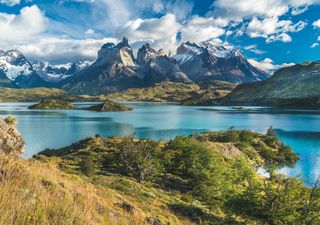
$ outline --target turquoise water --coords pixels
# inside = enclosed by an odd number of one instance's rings
[[[46,148],[52,148],[63,147],[83,138],[97,134],[104,136],[110,136],[134,134],[139,138],[147,138],[167,140],[177,135],[184,135],[211,130],[216,131],[225,130],[232,126],[238,129],[247,129],[263,133],[271,126],[275,128],[283,141],[291,146],[300,156],[299,162],[292,168],[282,168],[282,172],[293,176],[300,175],[307,184],[311,184],[314,179],[320,176],[320,111],[296,110],[283,110],[259,107],[249,107],[244,110],[227,107],[197,107],[179,106],[172,104],[150,103],[125,103],[135,109],[130,112],[115,112],[99,113],[79,110],[61,111],[31,111],[26,108],[32,103],[0,103],[0,118],[9,115],[15,115],[19,121],[18,128],[26,140],[26,150],[24,157],[29,157]],[[77,107],[86,107],[89,103],[78,103]]]

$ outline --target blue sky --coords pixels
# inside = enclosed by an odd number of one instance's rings
[[[198,0],[50,0],[0,0],[0,48],[5,50],[13,48],[19,49],[32,60],[41,60],[60,63],[82,59],[94,59],[99,48],[105,41],[118,42],[125,34],[135,50],[144,42],[150,42],[154,48],[163,48],[174,54],[176,47],[184,41],[199,42],[209,40],[214,42],[234,45],[240,48],[251,61],[265,70],[272,70],[291,63],[320,60],[320,0]]]

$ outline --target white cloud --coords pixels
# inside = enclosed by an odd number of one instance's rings
[[[281,68],[296,65],[293,63],[288,63],[278,64],[274,64],[273,60],[272,60],[269,58],[265,58],[265,59],[261,61],[257,61],[253,59],[252,59],[247,60],[254,66],[258,68],[267,72],[272,73]]]
[[[314,48],[319,46],[319,43],[313,43],[310,47],[310,48]]]
[[[318,20],[313,22],[312,25],[316,28],[320,28],[320,19]]]
[[[320,41],[320,36],[318,36],[317,40]]]
[[[20,4],[20,0],[0,0],[0,4],[5,4],[9,6],[12,6]]]
[[[153,47],[158,48],[162,48],[173,51],[176,45],[176,36],[181,26],[181,24],[177,22],[175,15],[171,14],[168,14],[158,19],[157,18],[149,19],[139,19],[128,22],[123,30],[116,35],[120,38],[124,36],[128,37],[130,42],[141,42],[152,41]]]
[[[234,19],[241,19],[256,16],[269,17],[280,16],[284,14],[289,11],[288,5],[284,4],[282,0],[218,0],[213,3],[215,10],[215,14]]]
[[[245,50],[250,51],[256,54],[262,54],[266,53],[266,52],[259,49],[258,49],[257,45],[253,44],[255,45],[249,45],[244,47]]]
[[[194,17],[185,24],[181,29],[181,31],[182,41],[186,41],[199,42],[205,41],[210,39],[214,39],[219,37],[225,34],[226,32],[224,28],[225,27],[230,23],[226,20],[221,18],[216,18],[208,17],[210,18],[200,17]]]
[[[89,29],[85,31],[85,34],[90,35],[94,34],[96,32],[92,29]]]
[[[25,41],[44,31],[46,28],[46,24],[47,20],[45,16],[41,10],[35,5],[29,7],[25,7],[21,9],[20,14],[16,15],[14,14],[0,13],[0,42],[2,46],[6,43],[15,43],[18,41]]]
[[[238,19],[249,18],[256,16],[265,18],[268,17],[278,17],[283,15],[291,10],[292,15],[297,15],[305,12],[308,7],[313,4],[320,4],[320,0],[218,0],[213,3],[213,5],[215,8],[214,13],[217,15],[226,17],[234,19]]]
[[[118,40],[113,38],[95,39],[89,39],[77,40],[63,36],[59,37],[49,36],[43,36],[42,38],[36,39],[31,43],[15,45],[13,47],[23,52],[26,56],[32,60],[36,60],[49,61],[54,63],[58,63],[71,62],[84,59],[88,59],[93,60],[97,57],[97,53],[101,46],[106,43],[109,42],[117,43]]]
[[[272,35],[267,38],[266,42],[269,43],[277,41],[286,42],[291,42],[292,40],[291,36],[285,33],[282,33],[278,35]]]
[[[300,21],[295,24],[292,24],[292,21],[288,20],[280,20],[279,22],[279,19],[275,17],[267,18],[262,20],[255,17],[250,21],[246,29],[246,32],[249,36],[254,38],[258,37],[262,37],[267,39],[267,42],[277,41],[277,40],[285,42],[289,42],[291,41],[291,37],[286,33],[290,32],[298,32],[305,28],[307,24],[306,22]]]

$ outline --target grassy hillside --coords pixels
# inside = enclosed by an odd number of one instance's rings
[[[184,137],[178,137],[168,142],[156,142],[149,140],[137,140],[131,137],[123,137],[103,138],[98,136],[82,140],[67,147],[55,150],[47,150],[27,161],[12,155],[0,154],[0,224],[131,224],[163,225],[216,224],[319,224],[319,189],[308,189],[298,180],[277,175],[272,172],[269,180],[255,174],[256,165],[268,165],[271,169],[278,164],[290,164],[296,161],[297,157],[290,148],[280,143],[272,130],[265,135],[244,131],[229,130],[225,132],[214,132]]]
[[[67,93],[62,90],[53,88],[33,88],[27,89],[7,88],[0,88],[0,102],[30,102],[39,101],[42,99],[58,99],[62,100],[71,101],[76,100],[81,98],[72,95]]]
[[[145,88],[135,88],[120,92],[112,93],[105,95],[105,97],[112,99],[116,101],[146,101],[161,102],[165,101],[174,102],[179,102],[184,99],[191,97],[197,94],[201,89],[198,85],[194,84],[187,84],[168,82],[163,82],[153,87]]]
[[[278,70],[272,77],[265,81],[240,85],[231,93],[225,97],[222,101],[223,104],[233,104],[244,105],[248,104],[263,105],[284,105],[320,107],[320,94],[319,90],[320,84],[320,62],[310,63],[300,64]]]
[[[27,89],[5,88],[0,88],[0,102],[37,102],[44,99],[49,100],[80,101],[105,101],[109,99],[116,101],[141,101],[164,102],[179,102],[185,105],[205,105],[212,104],[212,101],[223,97],[236,87],[235,85],[227,82],[219,81],[214,81],[199,85],[195,84],[188,84],[169,82],[163,82],[155,85],[155,86],[147,88],[135,88],[120,92],[116,92],[104,95],[96,96],[81,95],[79,96],[68,93],[60,89],[50,88],[33,88]]]
[[[232,91],[237,85],[222,81],[210,81],[200,85],[194,84],[187,84],[168,82],[163,82],[156,85],[154,87],[129,89],[122,92],[112,93],[99,97],[104,99],[104,97],[112,99],[116,101],[142,101],[165,102],[178,102],[184,105],[205,105],[212,104],[212,101],[223,97]]]

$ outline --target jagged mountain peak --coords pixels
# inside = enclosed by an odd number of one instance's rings
[[[128,38],[124,37],[123,38],[121,42],[117,44],[117,47],[120,48],[126,47],[131,48],[129,44],[129,42]]]
[[[124,37],[122,41],[116,45],[113,43],[107,43],[102,46],[98,53],[98,58],[96,62],[95,62],[97,65],[110,64],[110,65],[116,63],[120,65],[128,66],[132,67],[135,66],[135,59],[133,55],[133,52],[126,37]]]
[[[26,76],[30,75],[33,71],[31,63],[27,60],[27,59],[20,51],[16,50],[10,50],[6,51],[0,51],[0,69],[1,73],[5,74],[7,78],[11,80],[11,81],[15,80],[18,76],[22,76],[22,75]]]

